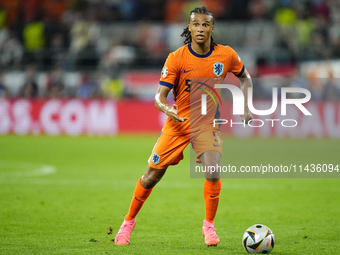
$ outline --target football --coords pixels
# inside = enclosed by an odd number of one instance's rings
[[[243,246],[248,253],[263,254],[267,254],[271,252],[274,247],[275,239],[274,235],[270,228],[262,224],[255,224],[247,229],[244,234],[242,240],[242,242]]]

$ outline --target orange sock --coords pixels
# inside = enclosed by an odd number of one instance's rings
[[[140,210],[146,200],[150,194],[153,188],[149,189],[146,189],[142,187],[141,182],[141,177],[137,182],[133,196],[130,206],[129,211],[125,218],[126,221],[133,220],[136,216]]]
[[[205,216],[205,220],[214,223],[214,219],[217,211],[219,201],[219,197],[221,188],[221,179],[216,182],[212,182],[205,180],[204,188],[204,192],[205,208],[206,213]]]

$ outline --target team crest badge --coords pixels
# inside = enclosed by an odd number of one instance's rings
[[[217,62],[213,64],[214,74],[217,76],[219,76],[223,74],[224,70],[224,64],[220,62]]]
[[[155,152],[152,156],[152,162],[155,164],[159,163],[160,159],[160,156],[156,153]]]
[[[162,76],[164,79],[167,75],[168,73],[168,69],[165,65],[162,70]]]

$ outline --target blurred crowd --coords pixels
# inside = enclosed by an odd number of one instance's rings
[[[31,99],[47,98],[51,99],[62,98],[72,98],[76,97],[85,99],[90,98],[106,98],[119,99],[125,96],[129,96],[124,90],[123,81],[119,78],[115,79],[99,71],[93,72],[77,72],[77,77],[79,81],[76,86],[66,86],[67,82],[66,81],[67,77],[63,68],[59,66],[56,66],[48,72],[47,71],[44,79],[39,79],[39,75],[37,71],[37,66],[34,64],[28,64],[25,68],[23,80],[18,89],[14,91],[9,90],[9,86],[5,83],[4,72],[0,70],[0,98],[15,98],[17,97]]]
[[[20,96],[41,95],[51,97],[58,97],[70,95],[89,97],[112,94],[118,97],[123,95],[123,85],[119,77],[124,70],[132,66],[148,66],[160,68],[171,48],[166,31],[169,24],[185,24],[188,19],[188,14],[194,7],[203,5],[212,10],[217,21],[238,22],[248,22],[267,21],[276,25],[279,32],[274,41],[275,50],[282,51],[281,57],[274,59],[279,63],[285,62],[294,63],[306,60],[319,60],[340,59],[340,0],[334,0],[187,0],[0,0],[0,69],[6,71],[16,70],[25,71],[27,80],[20,90]],[[65,71],[84,71],[78,91],[67,91],[61,79]],[[37,71],[48,72],[48,83],[44,92],[38,92],[38,87],[32,74]],[[136,25],[137,29],[133,31],[120,31],[121,36],[117,36],[120,25],[116,26],[117,30],[106,33],[104,28],[108,26],[127,23]],[[7,93],[0,74],[0,95]],[[256,63],[268,63],[268,59],[264,59],[259,56]],[[161,24],[150,32],[150,24]],[[247,41],[242,45],[230,45],[240,47],[247,47]],[[102,34],[107,34],[108,40],[102,40]]]

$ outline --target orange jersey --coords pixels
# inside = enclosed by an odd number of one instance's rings
[[[182,122],[175,122],[169,116],[167,119],[162,130],[162,132],[175,136],[184,135],[190,133],[190,103],[191,79],[200,78],[206,78],[211,80],[215,79],[218,83],[222,83],[228,72],[231,72],[238,76],[242,75],[244,70],[244,65],[236,52],[230,46],[217,45],[213,45],[208,53],[204,55],[196,54],[191,47],[191,43],[188,44],[169,54],[162,71],[161,78],[159,84],[167,87],[172,88],[174,97],[178,108],[178,115],[181,117],[188,117],[189,120]],[[210,119],[202,119],[208,123],[212,121],[211,116]],[[197,104],[196,108],[200,110],[201,105]],[[208,107],[213,104],[211,100],[208,103]],[[205,123],[200,120],[200,125]]]

